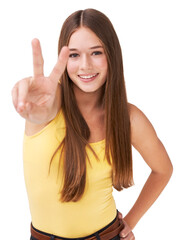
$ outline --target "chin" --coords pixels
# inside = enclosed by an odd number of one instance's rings
[[[98,88],[79,88],[82,92],[89,93],[93,93],[98,91],[100,89]]]
[[[78,91],[89,93],[92,93],[98,91],[101,87],[102,86],[98,87],[100,86],[85,86],[77,84],[74,83],[74,88],[77,92]]]

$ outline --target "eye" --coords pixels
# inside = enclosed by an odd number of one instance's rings
[[[91,54],[93,55],[101,55],[103,53],[99,51],[96,51]]]
[[[71,58],[75,58],[79,55],[76,53],[72,53],[74,54],[70,54],[69,57]]]

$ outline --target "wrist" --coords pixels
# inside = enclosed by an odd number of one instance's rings
[[[131,217],[128,213],[123,219],[132,230],[133,230],[137,223],[137,221],[135,221],[133,217]]]

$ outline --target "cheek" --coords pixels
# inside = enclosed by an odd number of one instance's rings
[[[96,64],[97,67],[103,70],[107,71],[107,59],[106,58],[102,58],[102,59],[97,60],[95,64]]]
[[[71,75],[77,72],[78,68],[78,64],[74,62],[70,61],[68,61],[67,66],[67,71],[69,75]]]

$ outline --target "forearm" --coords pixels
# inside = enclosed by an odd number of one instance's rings
[[[164,188],[167,184],[171,176],[172,172],[172,170],[169,171],[171,172],[164,174],[156,173],[152,171],[141,192],[137,200],[132,208],[129,212],[125,217],[124,219],[131,228],[132,230],[138,222],[145,213],[148,210],[158,197]]]

